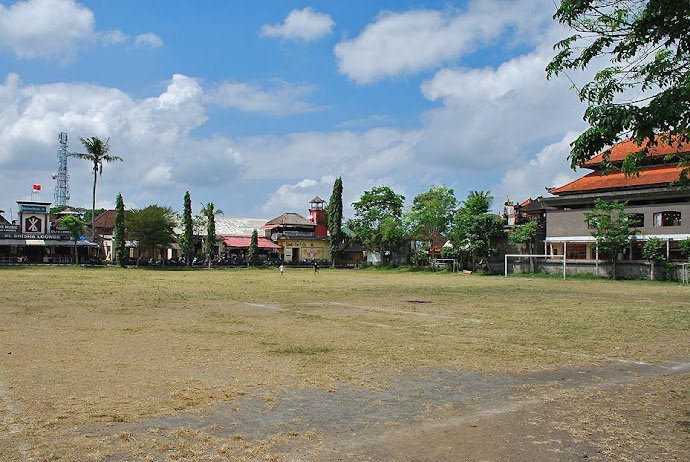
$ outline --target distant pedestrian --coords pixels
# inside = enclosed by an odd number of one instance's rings
[[[314,275],[318,275],[319,269],[318,262],[316,261],[315,260],[313,264],[314,268]]]
[[[281,278],[282,276],[283,278],[284,272],[284,266],[282,263],[279,268]]]

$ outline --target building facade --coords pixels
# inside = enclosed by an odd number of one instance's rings
[[[592,159],[582,166],[594,171],[565,185],[548,190],[555,196],[541,199],[546,205],[546,253],[554,255],[566,255],[566,259],[581,260],[599,260],[595,238],[585,219],[585,213],[591,210],[596,200],[627,202],[625,211],[633,215],[633,228],[637,231],[630,244],[618,258],[624,260],[641,260],[643,243],[651,237],[661,238],[666,244],[667,261],[680,261],[684,259],[678,247],[680,241],[690,238],[690,190],[672,185],[682,172],[678,162],[679,157],[690,154],[690,147],[686,145],[680,147],[661,144],[650,147],[647,159],[649,165],[637,175],[626,177],[621,171],[605,174],[601,169],[605,162],[619,167],[627,155],[639,151],[640,147],[628,139]]]
[[[50,213],[50,202],[25,201],[17,201],[18,209],[18,218],[11,223],[4,218],[0,224],[0,263],[41,263],[68,264],[89,261],[89,248],[98,246],[84,238],[77,241],[77,254],[75,258],[74,251],[75,243],[71,238],[68,231],[59,225],[59,217]]]

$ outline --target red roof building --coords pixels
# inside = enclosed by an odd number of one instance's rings
[[[585,213],[591,210],[596,199],[611,201],[627,202],[626,212],[634,214],[636,234],[631,240],[631,244],[619,258],[630,260],[642,260],[641,249],[645,241],[651,237],[658,237],[667,242],[667,260],[680,260],[682,256],[678,248],[679,241],[690,238],[690,190],[671,185],[679,177],[682,169],[678,163],[682,156],[690,155],[690,146],[676,143],[672,145],[662,143],[649,147],[647,167],[636,175],[626,176],[618,170],[604,175],[602,162],[606,161],[609,166],[620,167],[627,155],[639,152],[642,148],[632,141],[626,140],[601,153],[582,165],[593,172],[564,185],[547,190],[555,197],[546,197],[541,200],[548,206],[546,210],[546,254],[565,254],[567,259],[586,260],[597,259],[596,241],[585,221]]]

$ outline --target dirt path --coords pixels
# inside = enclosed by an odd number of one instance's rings
[[[139,443],[139,453],[155,459],[187,449],[189,460],[440,461],[504,461],[637,460],[690,460],[689,403],[687,394],[690,375],[690,363],[655,365],[617,363],[586,368],[514,375],[498,374],[492,375],[463,371],[420,369],[393,374],[383,383],[364,388],[335,384],[329,389],[255,390],[233,402],[202,410],[130,424],[124,423],[86,430],[90,436],[121,436]],[[107,460],[132,460],[132,452],[115,454]],[[156,458],[153,447],[165,448]],[[674,390],[685,390],[674,400]]]

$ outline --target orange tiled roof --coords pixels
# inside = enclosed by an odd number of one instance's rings
[[[623,161],[627,155],[634,153],[648,145],[644,142],[642,146],[637,145],[633,140],[625,140],[610,148],[610,153],[609,163],[619,163]],[[676,154],[683,155],[690,154],[690,144],[686,143],[679,148],[677,144],[672,146],[660,143],[649,148],[648,157],[662,157],[671,154]],[[609,149],[586,161],[582,166],[584,167],[593,168],[602,162],[604,155]]]
[[[640,176],[633,176],[626,178],[622,172],[617,172],[606,175],[602,175],[598,172],[593,172],[572,182],[558,188],[549,189],[549,192],[553,194],[569,193],[629,187],[659,185],[667,185],[671,182],[679,178],[682,168],[677,166],[658,166],[656,167],[649,167],[640,172]]]

